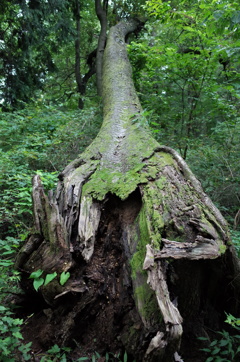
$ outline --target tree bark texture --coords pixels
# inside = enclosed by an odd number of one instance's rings
[[[97,88],[97,92],[99,96],[102,96],[102,85],[103,63],[103,56],[106,43],[107,33],[107,16],[108,0],[103,0],[102,4],[101,5],[101,0],[95,0],[95,10],[97,15],[100,22],[101,28],[99,36],[98,43],[96,61],[96,66]]]
[[[80,49],[81,41],[81,21],[80,6],[80,2],[79,0],[75,0],[74,15],[76,22],[76,28],[75,51],[75,76],[77,87],[77,92],[79,93],[78,108],[83,110],[84,106],[84,99],[83,99],[86,92],[86,87],[89,80],[92,76],[92,75],[96,73],[95,65],[93,61],[93,59],[95,55],[95,51],[91,52],[88,57],[87,63],[89,67],[88,71],[83,75],[82,76],[81,69],[81,53]]]
[[[33,195],[35,230],[18,255],[16,266],[23,272],[22,285],[29,294],[34,293],[28,274],[41,268],[45,274],[57,272],[58,277],[46,286],[42,286],[38,292],[49,306],[46,324],[51,325],[51,337],[59,344],[71,344],[72,340],[102,353],[114,351],[125,351],[138,361],[179,361],[179,354],[186,354],[189,342],[194,344],[197,337],[207,334],[208,328],[219,329],[225,311],[237,312],[239,308],[237,301],[239,292],[239,264],[230,240],[226,221],[205,193],[183,159],[172,149],[158,144],[143,126],[142,109],[134,87],[125,45],[125,37],[139,25],[136,21],[120,22],[110,30],[104,56],[103,79],[103,96],[104,114],[102,128],[94,141],[79,158],[70,163],[59,176],[59,182],[55,194],[45,195],[39,176],[33,178]],[[70,272],[70,278],[64,286],[60,285],[58,276],[63,272]]]

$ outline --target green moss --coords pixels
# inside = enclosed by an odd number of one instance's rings
[[[162,176],[164,177],[160,177],[162,178],[156,180],[156,182],[155,180],[156,184],[160,190],[162,190],[166,187],[167,183],[167,181],[166,177]]]
[[[147,275],[146,271],[143,270],[143,264],[145,259],[146,253],[146,245],[150,243],[149,231],[148,228],[145,215],[144,208],[140,211],[140,212],[136,221],[138,225],[139,232],[138,239],[137,248],[130,262],[132,273],[132,278],[136,280],[137,274],[143,274]]]
[[[143,166],[145,164],[137,164],[133,169],[123,173],[119,171],[112,171],[107,168],[103,169],[98,169],[90,178],[88,182],[84,185],[83,190],[84,194],[91,194],[95,198],[99,200],[103,200],[106,194],[110,192],[114,194],[123,200],[125,199],[137,188],[138,184],[142,183],[145,179],[139,171]]]
[[[141,315],[145,320],[150,321],[160,322],[161,320],[161,315],[154,291],[150,289],[150,288],[147,283],[136,288],[134,292],[135,298],[137,299],[138,303],[138,309]]]
[[[150,234],[151,244],[154,248],[159,249],[161,240],[161,235],[165,225],[165,222],[158,206],[163,204],[163,197],[160,190],[157,186],[156,182],[153,183],[149,183],[144,186],[144,194],[143,198],[147,224]]]
[[[226,245],[221,244],[219,247],[220,254],[225,254],[227,248]]]
[[[145,259],[146,253],[146,245],[151,243],[151,239],[150,236],[144,206],[138,216],[136,221],[138,233],[136,236],[138,240],[136,251],[133,255],[130,263],[132,272],[132,276],[134,287],[134,297],[140,314],[143,321],[152,325],[160,321],[161,315],[159,309],[154,291],[152,291],[147,283],[147,272],[143,268],[143,264]]]

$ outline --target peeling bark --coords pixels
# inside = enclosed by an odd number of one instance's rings
[[[36,234],[32,235],[18,255],[16,266],[24,272],[22,283],[26,291],[33,290],[27,277],[33,270],[42,269],[45,273],[69,271],[72,275],[65,285],[61,286],[58,278],[40,289],[41,294],[52,310],[49,322],[54,321],[52,336],[60,344],[68,344],[73,338],[80,344],[103,353],[107,351],[125,351],[138,361],[181,361],[181,355],[185,353],[184,345],[191,334],[192,341],[207,328],[217,328],[225,311],[237,312],[239,308],[234,302],[239,292],[239,264],[232,248],[226,222],[222,216],[202,189],[200,184],[184,161],[174,150],[158,144],[141,124],[141,107],[133,83],[125,45],[125,37],[138,26],[138,22],[130,21],[111,28],[104,54],[103,87],[104,121],[98,136],[80,157],[68,165],[60,175],[56,193],[47,197],[44,193],[39,176],[33,178],[33,201]],[[89,346],[89,341],[96,341],[96,346]],[[226,295],[233,303],[226,303]]]

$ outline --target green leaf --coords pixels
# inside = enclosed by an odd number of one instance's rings
[[[60,276],[60,284],[63,286],[67,281],[70,277],[70,273],[68,272],[62,272]]]
[[[22,334],[18,331],[14,332],[11,334],[18,339],[23,339],[23,338]]]
[[[62,362],[67,362],[66,354],[65,353],[61,356],[59,361]]]
[[[36,271],[35,271],[30,274],[29,278],[33,279],[37,279],[38,278],[42,275],[43,271],[40,269]]]
[[[197,31],[189,26],[184,26],[183,29],[191,32],[195,32]]]
[[[9,309],[4,306],[0,305],[0,312],[4,312],[8,310]]]
[[[223,347],[224,346],[228,345],[229,341],[227,340],[222,340],[219,342],[219,346]]]
[[[211,342],[210,346],[214,346],[219,342],[217,340],[213,340],[215,341]]]
[[[201,348],[203,349],[199,349],[202,351],[208,353],[209,353],[212,351],[208,348]]]
[[[127,353],[125,350],[124,357],[124,362],[127,362],[128,358]]]
[[[214,355],[218,354],[219,353],[221,349],[219,347],[215,347],[212,353]]]
[[[51,274],[47,274],[45,280],[44,284],[45,286],[51,282],[57,275],[57,273],[55,272]]]
[[[210,362],[213,361],[214,358],[212,357],[208,357],[206,361],[206,362]]]
[[[38,291],[39,287],[43,285],[44,283],[44,279],[42,278],[37,278],[39,279],[34,279],[33,285],[35,290]]]
[[[48,353],[52,354],[56,354],[60,352],[61,351],[60,347],[56,344],[55,345],[51,347],[48,351]]]

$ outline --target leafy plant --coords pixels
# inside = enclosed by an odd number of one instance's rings
[[[22,360],[27,361],[31,359],[30,351],[31,349],[31,342],[27,344],[22,344],[23,337],[21,333],[21,326],[23,323],[23,319],[13,318],[10,309],[4,306],[0,305],[0,353],[2,362],[14,362],[17,360]]]
[[[240,231],[238,230],[231,230],[231,238],[237,252],[238,256],[239,258],[240,256]]]
[[[11,293],[19,293],[19,288],[18,284],[20,277],[20,273],[14,269],[14,257],[19,247],[21,240],[8,236],[5,240],[0,240],[0,253],[2,257],[0,261],[0,303],[4,303],[4,298]]]
[[[67,281],[70,277],[70,273],[69,272],[65,272],[63,271],[60,276],[60,284],[63,286]]]
[[[50,348],[45,355],[41,358],[40,362],[66,362],[67,360],[67,352],[68,354],[71,350],[70,348],[66,347],[60,347],[56,344]]]
[[[43,272],[43,270],[39,269],[38,270],[31,273],[29,277],[30,279],[34,279],[33,284],[35,290],[38,291],[39,288],[44,285],[45,286],[51,282],[51,281],[57,277],[57,272],[46,274],[45,278],[42,276]],[[60,275],[60,284],[63,286],[67,281],[70,277],[70,273],[68,272],[62,272]]]
[[[120,356],[120,353],[115,353],[107,352],[105,355],[105,361],[108,362],[113,362],[117,361],[122,362],[127,362],[128,360],[128,355],[126,351],[125,351],[123,356],[123,360]],[[102,357],[98,352],[94,352],[94,353],[91,358],[87,357],[82,357],[78,358],[77,362],[84,361],[88,361],[95,362],[101,359]],[[136,360],[132,361],[135,362],[135,361]]]
[[[219,337],[218,339],[214,339],[213,341],[209,341],[209,339],[205,337],[201,337],[198,339],[209,343],[208,347],[200,349],[209,355],[206,360],[206,362],[220,362],[239,361],[240,349],[240,335],[232,335],[225,330],[216,332]],[[227,318],[226,322],[239,331],[240,331],[240,319],[235,317],[230,314],[227,314]]]
[[[39,268],[39,270],[32,272],[29,277],[30,279],[34,279],[33,284],[35,290],[38,291],[38,290],[44,283],[44,278],[41,277],[42,273],[43,275],[43,270],[40,270]]]
[[[227,318],[225,322],[229,324],[234,328],[239,331],[240,331],[240,318],[237,318],[233,316],[230,314],[226,314],[227,316]]]

